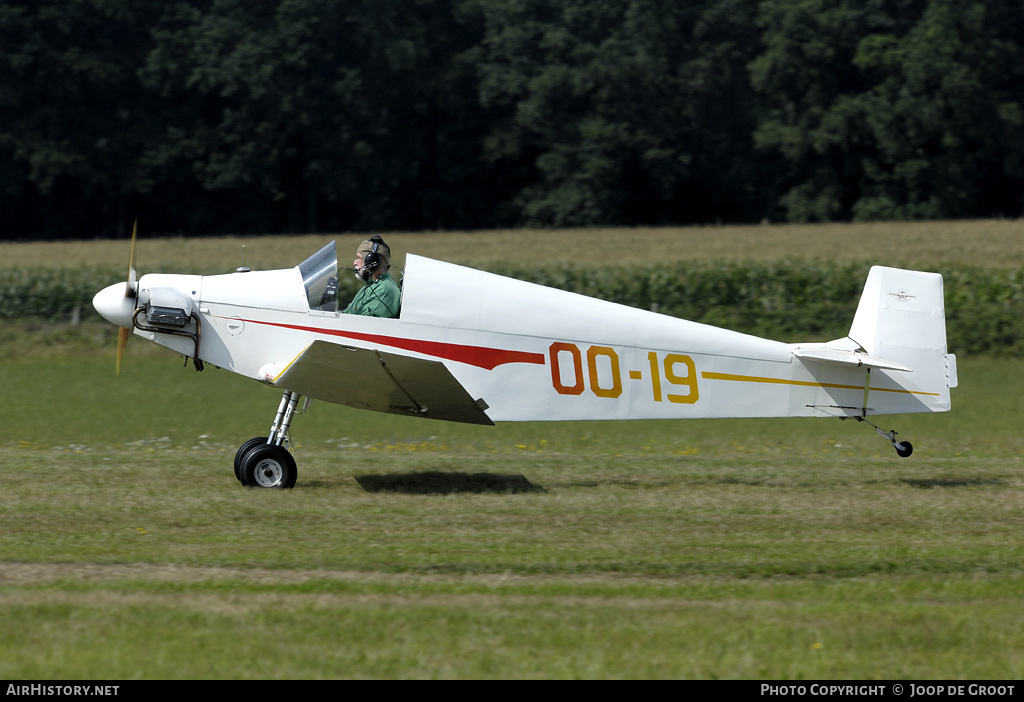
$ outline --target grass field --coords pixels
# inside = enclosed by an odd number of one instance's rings
[[[905,461],[865,426],[826,420],[784,420],[505,425],[481,429],[314,405],[296,424],[299,485],[289,492],[244,490],[229,473],[234,447],[266,424],[277,400],[268,389],[220,372],[195,373],[171,359],[137,358],[114,383],[106,357],[55,362],[25,361],[5,368],[3,424],[10,432],[0,451],[4,487],[0,512],[0,678],[480,677],[913,679],[1018,678],[1024,672],[1020,529],[1024,443],[1013,429],[1020,410],[1021,361],[965,362],[954,414],[890,419],[919,448]],[[472,491],[476,473],[527,480],[537,491]],[[410,493],[369,492],[358,481],[387,474],[402,475]],[[463,492],[443,494],[461,473]]]
[[[700,420],[689,422],[545,423],[474,427],[368,413],[317,403],[293,425],[300,480],[292,492],[245,490],[233,479],[230,464],[238,444],[267,430],[279,397],[273,390],[213,368],[198,375],[171,354],[134,343],[118,380],[113,378],[113,353],[79,341],[83,330],[54,333],[29,353],[5,353],[0,381],[0,480],[0,679],[260,678],[565,678],[1012,679],[1024,676],[1024,547],[1021,543],[1024,449],[1018,421],[1024,406],[1024,361],[962,357],[951,414],[884,418],[916,447],[913,457],[901,459],[867,426],[831,420]],[[4,342],[19,349],[42,337],[21,333]],[[381,483],[400,484],[405,491],[373,491]]]
[[[588,266],[642,265],[683,261],[762,261],[791,260],[871,262],[910,267],[939,267],[953,262],[967,266],[1018,268],[1024,265],[1024,220],[988,220],[975,221],[656,228],[549,230],[507,230],[488,232],[383,233],[394,253],[394,267],[401,267],[407,252],[467,265],[486,266],[494,263],[542,267],[567,263]],[[173,272],[184,269],[202,274],[225,273],[244,263],[255,270],[292,267],[335,238],[342,263],[367,235],[359,234],[244,237],[240,236],[146,239],[144,221],[140,225],[137,261],[140,272]],[[0,267],[45,266],[68,268],[114,264],[127,266],[129,231],[123,240],[35,243],[0,242]]]

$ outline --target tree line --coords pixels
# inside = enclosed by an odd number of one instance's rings
[[[1020,216],[1024,199],[1024,6],[1013,0],[164,0],[0,0],[0,225],[4,239],[121,237],[137,216],[149,234],[369,230],[471,229],[518,226],[662,225]]]

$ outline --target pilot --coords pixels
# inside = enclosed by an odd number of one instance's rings
[[[342,312],[348,314],[392,318],[399,316],[401,297],[401,290],[389,273],[391,254],[389,247],[380,236],[376,235],[364,241],[357,247],[356,257],[353,263],[356,276],[366,283],[365,287],[358,291],[351,302]]]

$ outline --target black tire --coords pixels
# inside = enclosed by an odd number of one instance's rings
[[[236,480],[241,480],[240,475],[240,468],[242,460],[247,452],[256,446],[267,444],[267,437],[256,437],[245,442],[237,451],[234,460],[234,472]]]
[[[913,445],[908,441],[902,441],[898,442],[904,447],[902,449],[896,448],[897,453],[901,457],[907,457],[911,455],[913,451]]]
[[[297,476],[297,469],[294,459],[288,451],[280,446],[263,444],[255,446],[248,451],[242,458],[239,471],[239,480],[243,486],[250,487],[289,489],[294,486]]]

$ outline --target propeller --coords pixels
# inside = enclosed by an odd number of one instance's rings
[[[133,225],[133,229],[130,249],[129,266],[128,270],[124,296],[126,300],[137,301],[137,273],[134,264],[136,239],[137,233],[137,218]],[[119,327],[116,360],[115,366],[118,377],[119,375],[121,363],[130,333],[130,329],[123,327]],[[134,303],[131,307],[135,307],[138,303]]]

